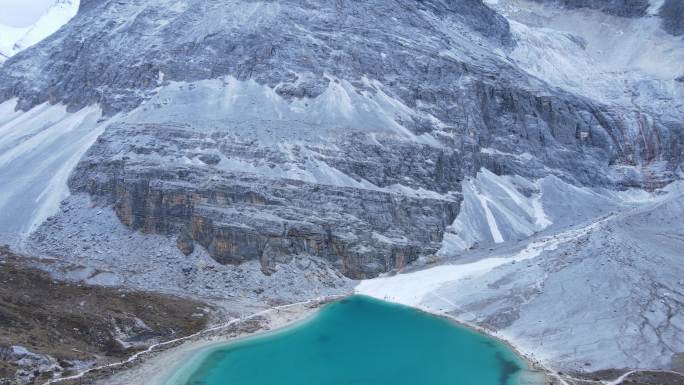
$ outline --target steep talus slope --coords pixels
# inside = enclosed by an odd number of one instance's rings
[[[461,321],[478,325],[511,342],[530,358],[553,370],[583,378],[597,378],[596,371],[626,368],[677,369],[679,355],[684,349],[684,318],[681,311],[683,301],[681,252],[684,242],[681,216],[684,209],[684,198],[681,181],[653,195],[635,191],[619,193],[571,186],[554,177],[547,177],[537,182],[538,196],[547,222],[542,230],[521,242],[503,232],[506,242],[458,251],[461,242],[446,243],[445,255],[456,256],[444,263],[387,277],[363,281],[356,289],[360,293],[452,315]],[[524,187],[523,183],[510,177],[497,177],[483,173],[474,184],[487,200],[492,219],[464,210],[457,222],[470,223],[476,220],[502,225],[501,229],[514,230],[522,227],[504,226],[508,211],[521,206],[518,194],[497,192],[490,186],[495,184],[502,188]],[[489,235],[485,224],[485,230],[477,233],[478,226],[469,226],[481,240]]]
[[[445,262],[424,269],[362,282],[357,291],[450,314],[462,321],[479,325],[507,340],[546,367],[580,378],[614,378],[618,375],[592,372],[622,367],[677,369],[680,352],[684,350],[681,285],[681,227],[677,219],[682,213],[681,183],[649,197],[642,191],[616,192],[610,189],[572,186],[554,176],[526,179],[522,170],[510,169],[503,172],[485,163],[482,170],[462,183],[463,203],[455,221],[447,230],[439,254]],[[659,120],[670,129],[644,147],[670,146],[672,153],[682,153],[682,141],[676,137],[682,120],[682,89],[678,80],[684,61],[684,42],[662,30],[660,19],[650,16],[626,18],[588,9],[564,9],[517,0],[500,0],[492,5],[509,19],[516,44],[509,57],[523,70],[553,87],[600,102],[609,110],[634,119],[623,119],[633,139],[641,136],[642,129]],[[610,169],[609,173],[642,174],[640,186],[648,174],[658,175],[663,163],[658,155],[636,168],[623,164]],[[516,164],[535,165],[532,154],[486,147],[480,151],[500,156],[509,167]],[[575,384],[576,379],[566,376],[559,381]],[[629,146],[635,140],[624,140],[622,145]],[[632,165],[641,162],[635,156]],[[658,9],[648,9],[654,16]]]
[[[87,150],[104,130],[104,123],[98,121],[101,117],[101,111],[95,105],[72,114],[67,112],[65,106],[44,104],[36,107],[30,112],[13,111],[17,101],[11,100],[0,104],[0,179],[6,182],[0,185],[0,243],[15,243],[32,232],[47,218],[58,210],[60,201],[69,195],[69,190],[66,184],[70,173]]]
[[[623,167],[618,163],[610,172],[633,174],[622,177],[636,181],[635,186],[642,184],[652,176],[661,174],[663,146],[670,147],[666,151],[681,160],[681,128],[684,94],[684,88],[679,80],[684,63],[684,40],[669,34],[662,29],[660,20],[652,15],[636,18],[624,18],[586,9],[566,10],[540,5],[523,0],[501,0],[493,6],[511,22],[511,30],[517,43],[509,57],[523,70],[553,87],[584,96],[602,104],[601,108],[621,117],[608,123],[620,125],[625,136],[617,140],[628,154],[622,165],[640,165],[640,167]],[[657,12],[657,4],[653,4],[648,12]],[[645,159],[639,157],[648,154]]]

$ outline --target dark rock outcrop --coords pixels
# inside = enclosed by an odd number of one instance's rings
[[[177,238],[177,246],[180,251],[186,256],[192,254],[194,250],[194,241],[190,234],[186,231],[182,231]]]
[[[659,11],[659,14],[662,19],[663,28],[668,32],[676,36],[684,35],[684,2],[677,0],[665,0],[665,1]]]
[[[617,16],[626,17],[640,17],[645,15],[650,4],[648,0],[534,0],[538,2],[559,4],[567,8],[573,9],[582,8],[594,9]]]

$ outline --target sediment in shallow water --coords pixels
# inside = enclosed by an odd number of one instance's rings
[[[241,340],[201,351],[168,381],[168,385],[202,384],[207,385],[229,384],[250,385],[352,384],[395,385],[411,384],[440,385],[445,384],[510,385],[519,384],[521,376],[527,368],[525,362],[506,346],[500,342],[436,316],[415,309],[360,296],[353,296],[326,306],[314,317],[307,321],[279,331]]]

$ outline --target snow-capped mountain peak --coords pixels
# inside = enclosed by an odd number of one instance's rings
[[[44,13],[38,17],[35,23],[21,27],[16,27],[3,24],[0,24],[0,62],[1,62],[21,51],[39,42],[52,34],[69,21],[78,11],[80,0],[54,0],[53,4],[46,9]]]

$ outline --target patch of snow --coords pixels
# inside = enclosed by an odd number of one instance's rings
[[[600,226],[601,222],[597,222],[586,227],[571,230],[557,236],[545,237],[528,245],[522,250],[511,256],[499,256],[486,258],[470,263],[451,265],[443,265],[413,272],[386,277],[382,277],[361,281],[355,289],[356,293],[411,306],[421,306],[425,297],[446,284],[476,278],[489,272],[504,264],[520,262],[538,257],[544,251],[555,250],[561,244],[577,238]]]
[[[93,267],[80,267],[75,269],[72,269],[65,273],[65,277],[69,280],[74,281],[84,281],[96,274],[96,271]]]
[[[444,238],[442,248],[438,253],[443,256],[448,256],[473,247],[489,243],[500,243],[521,238],[527,237],[550,226],[552,222],[545,212],[541,197],[542,192],[538,185],[521,177],[503,176],[498,176],[483,168],[475,178],[465,181],[462,188],[463,200],[459,214],[452,225],[447,228]],[[538,190],[530,196],[526,196],[521,192],[522,188]]]
[[[0,24],[0,53],[7,58],[41,41],[55,32],[75,16],[79,7],[80,0],[56,0],[34,24],[24,27],[14,27],[7,25]],[[1,54],[0,61],[3,61]]]
[[[627,203],[643,203],[652,202],[657,199],[657,196],[652,192],[641,189],[632,188],[622,191],[615,191],[614,193],[617,198],[622,202]],[[674,184],[678,182],[673,182]]]
[[[482,193],[478,192],[477,187],[473,186],[472,190],[476,197],[479,201],[484,211],[486,220],[492,237],[495,243],[501,243],[505,241],[499,230],[496,220],[489,207],[489,199]]]
[[[35,107],[27,112],[13,110],[17,100],[11,100],[0,104],[0,178],[3,182],[0,187],[0,239],[13,243],[30,233],[48,217],[58,211],[60,202],[70,194],[67,185],[68,177],[80,158],[104,129],[104,125],[98,123],[102,113],[98,107],[88,107],[74,113],[67,112],[65,106],[44,104]]]
[[[457,196],[452,192],[446,193],[444,194],[422,188],[423,187],[415,188],[411,187],[400,184],[394,184],[382,189],[379,191],[395,192],[399,193],[403,195],[419,198],[442,200],[456,200]]]
[[[408,244],[410,240],[403,236],[401,238],[393,237],[388,237],[376,232],[373,232],[372,237],[377,241],[382,243],[393,244]]]
[[[212,151],[210,155],[219,159],[212,167],[228,172],[253,173],[263,178],[274,179],[286,178],[320,184],[364,189],[394,193],[418,198],[456,200],[458,196],[454,192],[443,194],[398,183],[381,187],[356,175],[349,175],[327,160],[327,150],[338,151],[338,144],[352,133],[360,133],[376,144],[380,144],[380,140],[396,140],[416,142],[427,146],[441,148],[441,144],[430,134],[414,134],[404,122],[413,122],[419,113],[421,119],[435,119],[429,115],[415,111],[384,91],[380,82],[365,78],[361,79],[363,87],[358,87],[346,81],[330,77],[327,87],[315,98],[284,99],[274,89],[251,80],[241,81],[229,76],[216,79],[193,82],[171,82],[158,88],[155,96],[125,117],[127,123],[181,124],[186,123],[194,130],[210,133],[221,132],[248,146],[256,147],[270,156],[246,159]],[[205,166],[194,154],[174,158],[157,154],[126,154],[133,160],[150,160],[169,165],[174,163]]]
[[[107,272],[101,272],[87,279],[85,282],[90,285],[111,286],[120,286],[124,282],[122,278],[115,273]]]
[[[278,95],[274,89],[251,80],[241,81],[231,77],[189,83],[175,82],[159,88],[157,95],[132,113],[127,121],[145,123],[183,123],[191,119],[193,126],[210,130],[229,129],[237,134],[250,135],[262,143],[277,145],[286,135],[289,141],[305,140],[322,142],[348,132],[349,127],[362,127],[366,132],[392,136],[436,147],[441,147],[438,141],[429,134],[416,135],[400,122],[412,121],[416,112],[399,100],[384,92],[380,84],[374,80],[363,79],[369,89],[358,89],[346,80],[331,78],[325,91],[317,97],[287,100]]]
[[[15,52],[14,53],[14,48],[15,42],[19,41],[26,32],[26,28],[18,28],[0,24],[0,62],[1,62],[12,56]]]
[[[610,213],[611,211],[651,202],[658,198],[654,193],[639,189],[619,191],[597,188],[578,187],[564,181],[553,175],[532,181],[519,176],[499,176],[484,168],[474,178],[464,181],[462,185],[463,201],[458,215],[445,233],[439,255],[443,257],[449,257],[460,254],[470,249],[483,247],[492,244],[522,240],[555,225],[560,227]]]
[[[533,216],[535,219],[535,224],[538,228],[543,229],[553,224],[553,223],[548,217],[543,207],[542,200],[542,191],[538,195],[533,198],[531,202],[534,214]]]
[[[25,27],[33,24],[54,4],[54,0],[31,0],[30,3],[25,0],[0,0],[0,8],[3,11],[0,15],[0,24],[3,24],[15,27]]]
[[[684,40],[668,34],[662,28],[658,17],[622,18],[591,10],[565,10],[561,12],[555,7],[549,7],[525,0],[501,0],[492,6],[508,18],[517,45],[508,56],[514,63],[532,75],[554,86],[589,97],[602,103],[654,107],[664,113],[671,113],[675,103],[683,97],[682,90],[673,83],[673,79],[681,75],[681,70],[684,66]],[[649,9],[652,14],[660,6],[661,0],[654,0]]]
[[[491,148],[483,148],[479,150],[481,151],[479,152],[490,155],[495,155],[512,157],[523,161],[527,161],[531,160],[535,157],[534,156],[526,152],[519,154],[504,152]]]
[[[666,0],[650,0],[650,4],[648,9],[647,10],[647,14],[650,15],[658,15],[661,7],[662,7],[665,1]]]

